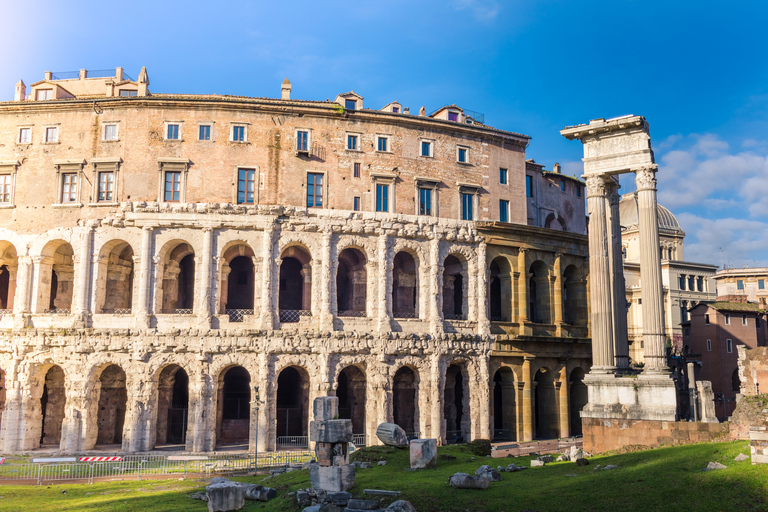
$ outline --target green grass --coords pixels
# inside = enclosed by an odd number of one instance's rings
[[[421,512],[457,512],[474,511],[519,512],[526,509],[540,512],[565,510],[606,511],[759,511],[768,510],[768,467],[751,465],[750,461],[736,462],[732,459],[741,452],[749,454],[748,442],[741,441],[662,448],[625,454],[609,454],[592,458],[588,466],[578,467],[572,462],[556,463],[515,473],[502,473],[502,482],[492,483],[488,491],[454,490],[448,483],[448,478],[455,472],[473,473],[481,464],[506,465],[511,462],[526,466],[531,457],[494,459],[478,456],[461,446],[440,447],[439,454],[455,456],[456,460],[439,460],[437,469],[404,471],[408,466],[408,451],[374,446],[354,454],[353,458],[375,461],[372,469],[358,470],[352,493],[361,498],[365,488],[398,490]],[[93,510],[157,512],[164,511],[203,511],[207,509],[204,502],[192,500],[186,495],[203,487],[202,481],[157,480],[153,481],[44,486],[0,486],[0,511],[35,510],[61,510],[70,511]],[[295,471],[265,480],[262,476],[237,479],[278,488],[278,497],[267,504],[248,502],[243,510],[300,511],[294,498],[287,497],[288,492],[309,486],[308,471]],[[699,471],[711,461],[724,463],[728,469],[706,472]],[[610,471],[593,470],[596,465],[616,464],[622,467]],[[388,460],[387,466],[375,465],[377,460]]]

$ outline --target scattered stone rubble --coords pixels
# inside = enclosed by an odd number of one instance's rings
[[[437,439],[413,439],[410,444],[410,465],[411,469],[422,469],[435,467],[437,458]]]
[[[381,423],[377,429],[376,434],[379,440],[386,445],[400,448],[404,448],[409,446],[407,435],[404,430],[398,425],[390,423]]]
[[[299,507],[303,507],[302,512],[359,512],[363,511],[372,512],[416,512],[416,509],[408,501],[398,500],[384,508],[379,500],[357,499],[350,493],[345,491],[337,492],[330,492],[314,489],[298,490],[295,495]],[[387,496],[399,495],[398,491],[382,491],[366,489],[365,494],[386,493]]]
[[[728,467],[718,462],[709,462],[705,469],[704,467],[701,471],[709,471],[716,470],[725,469]]]
[[[309,470],[312,489],[336,492],[346,491],[354,485],[355,465],[349,464],[348,455],[348,443],[352,441],[352,421],[347,419],[338,420],[333,418],[338,417],[338,397],[319,397],[314,400],[313,409],[315,420],[310,422],[310,440],[315,443],[317,463],[310,463]]]
[[[451,476],[449,481],[450,485],[457,489],[478,489],[483,490],[488,488],[490,481],[488,477],[484,476],[476,476],[465,473],[457,473]]]
[[[478,476],[484,476],[488,478],[492,482],[497,482],[502,480],[500,472],[492,468],[488,465],[483,465],[474,473]]]
[[[199,492],[191,495],[192,499],[197,499],[208,502],[208,512],[226,512],[239,510],[245,505],[245,500],[266,502],[276,497],[277,493],[275,489],[261,486],[261,485],[236,482],[230,480],[222,477],[214,477],[206,488],[206,493]]]

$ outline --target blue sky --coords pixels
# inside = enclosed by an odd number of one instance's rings
[[[151,81],[150,89],[157,92],[213,93],[276,97],[285,76],[293,82],[293,98],[322,100],[352,89],[365,97],[366,107],[378,108],[395,99],[415,112],[424,104],[429,112],[449,102],[485,114],[488,125],[533,136],[526,156],[548,167],[559,161],[567,174],[581,174],[581,144],[565,140],[558,133],[564,126],[627,114],[643,115],[649,120],[659,171],[660,201],[677,215],[686,233],[686,259],[720,265],[768,266],[768,65],[767,52],[768,2],[660,1],[518,1],[472,0],[359,2],[247,1],[218,3],[193,0],[109,2],[84,0],[59,1],[39,0],[33,6],[14,1],[4,5],[0,47],[4,48],[0,76],[0,100],[12,100],[14,84],[21,78],[29,84],[42,78],[43,72],[122,67],[133,77],[146,65]],[[632,191],[632,180],[623,180],[623,193]]]

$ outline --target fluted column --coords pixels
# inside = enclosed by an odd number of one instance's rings
[[[81,323],[85,322],[85,316],[88,312],[88,298],[90,294],[92,249],[94,227],[92,223],[88,223],[82,235],[79,258],[77,264],[77,280],[80,286],[75,286],[76,293],[75,306],[75,313]]]
[[[214,230],[210,227],[203,227],[203,250],[199,281],[198,303],[196,312],[198,319],[198,326],[206,329],[210,329],[212,312],[211,298],[212,292],[211,280],[213,260],[213,238]]]
[[[607,225],[609,232],[609,257],[611,285],[613,291],[612,300],[614,331],[614,348],[615,364],[618,369],[625,369],[629,367],[626,297],[621,240],[621,229],[619,209],[620,196],[619,191],[619,185],[614,179],[606,179],[606,187],[608,207],[607,214]]]
[[[484,241],[478,245],[477,253],[478,277],[477,294],[478,298],[477,303],[477,332],[479,336],[490,335],[490,326],[488,308],[488,274],[487,253],[487,247]]]
[[[330,291],[332,282],[331,277],[332,239],[333,233],[329,228],[322,233],[322,254],[321,277],[317,283],[321,288],[320,319],[320,330],[329,331],[333,330],[333,316],[331,310],[331,303],[332,301]]]
[[[659,248],[658,219],[656,189],[656,166],[652,165],[636,171],[636,179],[639,220],[640,254],[640,267],[642,286],[643,306],[642,310],[645,366],[644,373],[667,373],[668,369],[665,359],[665,341],[663,292]]]
[[[531,363],[534,357],[525,357],[523,362],[522,373],[522,377],[524,380],[524,385],[522,395],[522,402],[523,430],[522,439],[518,438],[521,441],[528,441],[533,439],[533,394],[531,368]]]
[[[261,310],[261,328],[270,330],[274,328],[273,299],[273,268],[275,264],[273,256],[274,233],[275,229],[271,223],[263,232],[262,255],[262,292],[261,297],[262,301]]]
[[[142,237],[141,256],[138,262],[140,267],[138,278],[138,290],[136,302],[136,313],[135,318],[137,328],[147,328],[149,325],[149,308],[153,257],[152,256],[153,234],[154,227],[148,226],[144,226],[142,230]]]

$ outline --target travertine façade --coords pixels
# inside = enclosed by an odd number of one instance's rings
[[[122,80],[120,71],[110,79],[45,80],[33,85],[33,92],[61,84],[72,96],[0,103],[0,171],[11,187],[0,206],[2,269],[0,273],[0,367],[4,378],[0,441],[4,453],[46,448],[78,453],[101,445],[133,452],[171,443],[198,453],[248,441],[251,448],[276,449],[306,437],[312,399],[337,393],[342,417],[352,417],[355,434],[373,436],[377,423],[396,422],[409,432],[449,442],[456,437],[522,440],[577,434],[587,391],[581,381],[591,362],[587,317],[587,249],[584,235],[526,226],[524,137],[447,116],[462,109],[445,107],[445,118],[364,109],[357,94],[326,102],[148,94],[145,71],[136,82]],[[91,80],[116,83],[145,95],[97,94]],[[190,138],[171,139],[174,124],[183,125]],[[258,386],[262,402],[256,418],[253,387]],[[358,135],[361,149],[349,149],[349,135]],[[220,139],[201,140],[208,125]],[[388,151],[374,150],[387,137]],[[301,130],[310,135],[304,152]],[[78,81],[90,86],[78,96]]]

